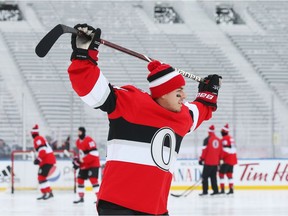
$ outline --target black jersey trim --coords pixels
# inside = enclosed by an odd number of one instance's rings
[[[159,129],[159,128],[149,126],[145,126],[132,123],[131,123],[127,121],[123,118],[121,117],[122,118],[113,119],[109,119],[110,123],[110,128],[108,136],[108,141],[115,139],[119,139],[131,141],[135,141],[150,144],[152,139],[154,135]],[[180,148],[181,142],[183,138],[177,134],[175,134],[176,136],[176,152],[178,153]],[[165,142],[163,146],[170,147],[169,142]]]

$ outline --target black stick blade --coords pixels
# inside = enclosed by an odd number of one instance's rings
[[[41,58],[46,56],[46,55],[52,47],[54,44],[63,33],[65,33],[63,29],[61,24],[59,24],[57,25],[43,37],[36,47],[35,50],[35,54],[36,52],[37,56],[41,57]]]

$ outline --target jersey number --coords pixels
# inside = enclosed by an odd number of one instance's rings
[[[176,160],[175,159],[176,154],[174,154],[176,147],[176,137],[174,131],[170,128],[160,128],[155,134],[152,139],[151,144],[151,152],[152,158],[155,164],[161,169],[168,171],[170,167],[172,162]],[[164,145],[165,141],[169,143],[169,147],[165,146]]]

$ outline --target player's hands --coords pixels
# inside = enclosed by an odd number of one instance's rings
[[[203,160],[199,160],[198,163],[199,165],[203,165]]]
[[[195,101],[197,101],[209,106],[213,107],[213,111],[215,111],[217,108],[217,102],[218,94],[219,88],[220,90],[222,76],[216,75],[218,74],[214,74],[212,75],[208,75],[208,76],[204,78],[204,82],[200,82],[198,86],[198,92],[197,97]]]
[[[72,160],[73,167],[76,171],[80,166],[81,163],[78,157],[74,157],[73,162]]]
[[[73,51],[72,55],[71,56],[71,60],[74,59],[88,59],[92,61],[93,63],[97,64],[98,56],[98,50],[100,43],[101,30],[100,28],[94,29],[93,27],[86,24],[78,24],[74,26],[74,28],[80,31],[83,35],[79,36],[79,35],[72,34],[71,39],[71,43]]]
[[[33,165],[37,165],[40,164],[40,160],[37,158],[36,158],[33,163],[35,164]]]

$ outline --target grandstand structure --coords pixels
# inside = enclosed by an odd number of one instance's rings
[[[70,35],[63,35],[45,58],[41,59],[35,55],[34,50],[37,43],[51,28],[60,23],[72,26],[78,23],[86,23],[102,29],[102,38],[170,64],[176,67],[203,77],[216,73],[223,76],[223,83],[219,96],[218,109],[211,120],[205,123],[196,131],[186,136],[183,142],[183,150],[179,152],[181,157],[197,157],[197,147],[201,146],[210,124],[214,124],[219,132],[224,124],[229,123],[239,151],[239,157],[284,157],[288,150],[287,124],[288,106],[288,53],[287,48],[288,2],[268,3],[263,1],[239,3],[235,1],[234,6],[246,23],[240,26],[217,26],[213,17],[216,1],[198,1],[168,1],[176,10],[184,22],[180,24],[154,24],[152,11],[155,1],[86,1],[82,2],[52,1],[20,1],[19,6],[25,18],[20,22],[10,22],[0,23],[0,42],[6,47],[0,51],[5,58],[1,63],[9,62],[10,66],[0,69],[0,137],[12,144],[26,142],[28,147],[32,142],[28,132],[34,123],[39,123],[42,134],[52,135],[62,141],[70,134],[75,141],[78,127],[84,125],[88,130],[89,135],[93,136],[100,146],[101,155],[105,156],[105,141],[107,137],[108,123],[106,115],[85,105],[72,90],[67,72],[70,61]],[[146,62],[101,45],[99,51],[99,66],[111,84],[119,86],[131,84],[148,91]],[[187,79],[187,99],[194,100],[197,90],[197,83]],[[24,100],[18,93],[25,94]]]

